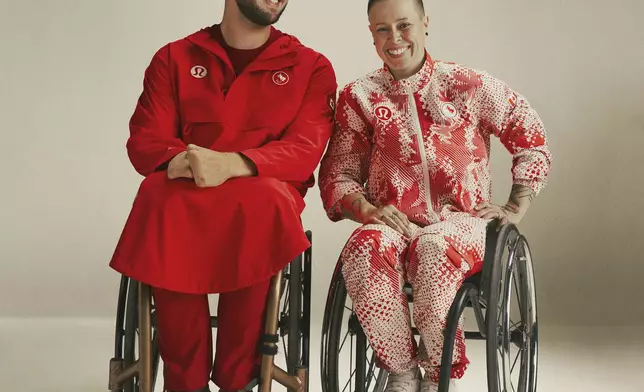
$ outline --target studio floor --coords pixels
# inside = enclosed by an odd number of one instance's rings
[[[108,363],[113,353],[113,321],[109,319],[0,319],[0,383],[2,391],[27,392],[107,392]],[[569,391],[582,392],[644,392],[644,327],[580,328],[542,326],[539,368],[539,391],[548,392]],[[458,385],[459,392],[486,392],[484,342],[471,342],[468,346],[471,365],[468,372]],[[311,392],[320,392],[319,367],[319,326],[314,325],[312,347]],[[284,391],[282,387],[275,385],[274,391]],[[162,390],[159,382],[155,391]],[[213,392],[217,391],[216,386],[211,386]]]

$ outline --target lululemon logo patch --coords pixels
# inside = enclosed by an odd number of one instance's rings
[[[454,118],[457,114],[457,110],[455,106],[451,103],[446,103],[441,106],[441,113],[446,117],[450,119]]]
[[[392,116],[392,112],[388,107],[384,106],[379,106],[375,108],[374,113],[375,117],[382,121],[388,121]]]
[[[287,84],[289,81],[289,75],[282,71],[279,71],[274,73],[272,77],[272,81],[277,85],[281,86]]]
[[[198,79],[202,79],[206,76],[208,72],[206,68],[200,65],[195,65],[197,66],[192,67],[191,71],[190,71],[192,76]]]

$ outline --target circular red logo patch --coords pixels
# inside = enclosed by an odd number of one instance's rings
[[[379,106],[375,108],[374,113],[375,117],[382,121],[388,121],[392,116],[392,112],[388,107],[384,106]]]

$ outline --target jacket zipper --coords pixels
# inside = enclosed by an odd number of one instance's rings
[[[428,211],[427,210],[428,215],[433,216],[435,215],[433,208],[431,199],[429,169],[428,167],[427,156],[424,144],[424,140],[414,95],[413,92],[409,94],[410,106],[412,113],[411,113],[414,124],[414,128],[417,138],[423,171],[425,194],[427,207]]]

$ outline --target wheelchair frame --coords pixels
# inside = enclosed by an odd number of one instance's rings
[[[245,388],[248,392],[258,385],[260,392],[271,392],[272,382],[275,381],[287,388],[289,392],[308,392],[308,373],[310,353],[310,312],[311,288],[312,247],[309,248],[278,273],[272,277],[267,302],[264,334],[261,339],[261,364],[259,378],[252,381]],[[153,392],[158,370],[159,354],[156,342],[156,332],[152,330],[155,323],[153,311],[151,287],[122,275],[117,310],[115,340],[115,355],[110,361],[108,389],[113,392]],[[274,363],[274,358],[277,353],[280,336],[288,338],[288,344],[284,343],[287,366],[286,371]],[[134,341],[137,327],[139,331],[138,346],[140,358],[134,359]],[[281,313],[279,309],[281,299],[285,294],[289,297]],[[217,328],[217,316],[211,316],[211,327]],[[306,231],[307,238],[312,242],[312,231]],[[298,315],[294,317],[293,309],[298,309]]]
[[[538,324],[536,312],[536,295],[530,250],[526,239],[513,224],[502,225],[496,220],[487,225],[486,246],[482,270],[468,277],[457,292],[449,311],[445,326],[438,392],[448,392],[452,366],[453,348],[459,320],[464,310],[469,306],[473,309],[479,332],[465,331],[465,340],[486,340],[488,392],[512,392],[510,372],[509,344],[514,344],[525,349],[522,353],[519,379],[520,387],[516,392],[535,392],[537,380],[538,340]],[[341,333],[343,315],[335,314],[344,309],[347,296],[339,260],[329,289],[322,329],[321,371],[323,392],[342,392],[338,377]],[[376,375],[376,366],[372,363],[368,371],[366,354],[368,342],[356,316],[354,312],[348,317],[349,334],[356,336],[355,362],[355,388],[352,392],[380,392],[384,389],[387,376],[386,370],[380,369]],[[524,331],[510,331],[509,316],[509,300],[514,272],[520,277],[520,294],[526,301],[527,305],[520,309]],[[413,301],[411,285],[407,284],[404,289],[409,302]],[[509,255],[507,264],[502,263],[505,249]],[[503,346],[500,360],[497,353],[499,346]],[[369,386],[372,378],[376,379],[372,390]],[[413,327],[414,336],[419,336],[419,331]],[[499,372],[502,367],[503,377]],[[500,312],[499,305],[503,306]]]

